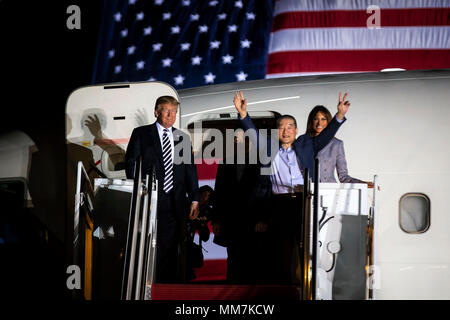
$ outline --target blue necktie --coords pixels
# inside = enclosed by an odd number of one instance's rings
[[[173,186],[173,165],[171,153],[171,145],[170,140],[168,136],[168,129],[166,128],[162,130],[164,131],[162,141],[163,139],[163,161],[165,173],[164,179],[164,183],[163,188],[164,192],[168,193],[172,190]]]

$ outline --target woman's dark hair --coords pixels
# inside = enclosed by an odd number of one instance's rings
[[[310,136],[314,136],[316,135],[316,131],[314,129],[313,125],[313,121],[317,113],[320,112],[324,114],[326,118],[328,123],[332,120],[332,116],[330,112],[327,108],[322,105],[318,105],[313,108],[309,114],[308,118],[307,123],[306,133],[310,135]]]

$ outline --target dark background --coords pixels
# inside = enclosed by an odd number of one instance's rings
[[[0,260],[1,296],[29,298],[30,288],[33,288],[33,298],[70,298],[70,293],[66,287],[66,269],[70,262],[70,245],[67,241],[66,190],[65,109],[66,100],[72,91],[79,87],[90,84],[95,56],[103,1],[97,0],[20,1],[14,0],[0,0],[0,71],[2,82],[0,94],[0,134],[13,130],[20,130],[26,133],[35,143],[39,151],[33,154],[33,161],[29,179],[30,190],[35,208],[31,210],[14,215],[14,222],[20,236],[18,244],[1,253]],[[66,28],[66,21],[70,15],[66,12],[69,5],[78,5],[81,10],[81,30]]]

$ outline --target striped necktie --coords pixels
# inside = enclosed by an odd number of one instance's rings
[[[168,136],[168,129],[164,127],[163,131],[164,131],[162,139],[163,143],[163,161],[165,173],[164,179],[164,183],[163,188],[164,192],[168,193],[172,190],[173,186],[173,165],[171,151],[171,145],[170,140]]]

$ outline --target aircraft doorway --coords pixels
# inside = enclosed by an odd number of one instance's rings
[[[201,242],[203,249],[203,263],[201,267],[194,269],[194,277],[189,281],[193,283],[216,283],[241,284],[262,283],[265,275],[256,273],[262,268],[256,268],[255,263],[265,256],[262,247],[264,240],[261,232],[255,232],[256,221],[257,203],[249,201],[258,181],[260,170],[257,157],[251,157],[250,153],[257,149],[240,128],[240,123],[236,113],[220,113],[214,114],[208,113],[193,118],[187,127],[193,141],[194,157],[197,162],[197,169],[200,188],[206,190],[209,186],[211,193],[210,204],[211,208],[209,216],[203,217],[207,222],[209,232],[197,232],[193,240],[197,246]],[[268,134],[276,127],[276,118],[281,114],[270,112],[252,112],[252,117],[258,129],[266,129]]]

